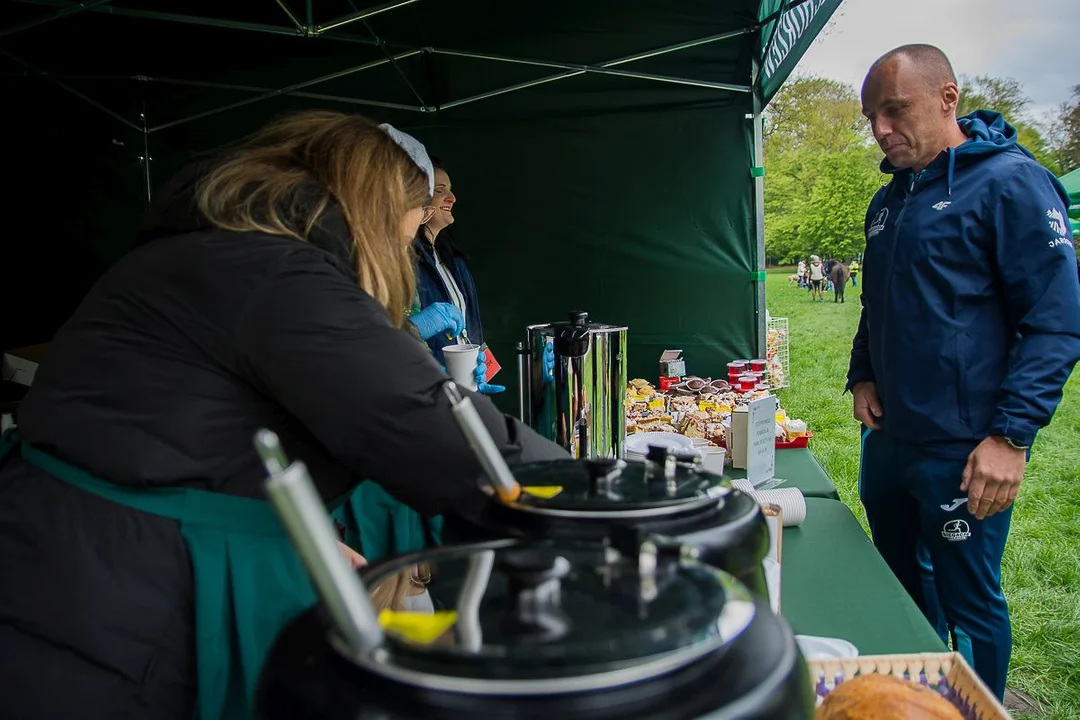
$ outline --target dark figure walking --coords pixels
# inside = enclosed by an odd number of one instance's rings
[[[845,287],[850,277],[850,272],[847,266],[840,262],[835,262],[830,270],[829,277],[832,283],[834,291],[834,302],[844,303],[844,293]]]

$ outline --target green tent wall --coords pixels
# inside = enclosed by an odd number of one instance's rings
[[[273,0],[246,0],[222,5],[204,0],[84,4],[82,12],[62,0],[5,2],[9,25],[0,31],[3,94],[21,106],[15,133],[25,138],[15,163],[27,181],[11,206],[24,208],[22,230],[7,235],[3,272],[33,277],[36,291],[68,300],[67,313],[93,277],[132,245],[135,221],[147,194],[196,153],[222,145],[284,111],[316,106],[353,110],[393,123],[417,135],[446,162],[458,197],[456,239],[469,255],[478,284],[487,339],[504,366],[506,410],[516,404],[515,347],[528,324],[562,319],[569,310],[586,309],[595,320],[629,325],[629,372],[652,379],[662,349],[683,348],[691,372],[719,375],[728,359],[761,353],[764,341],[763,243],[760,162],[760,113],[840,0],[533,1],[513,3],[473,0],[386,3],[361,20],[355,4],[339,0],[285,1],[291,17]],[[59,311],[36,324],[18,344],[48,340],[31,334],[55,331]]]

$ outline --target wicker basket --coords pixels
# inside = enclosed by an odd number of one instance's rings
[[[927,685],[937,689],[960,709],[962,715],[970,720],[1009,720],[1011,716],[978,677],[958,652],[894,655],[879,655],[837,660],[833,659],[808,661],[812,682],[819,701],[839,683],[862,674],[889,674],[920,682],[925,675]]]

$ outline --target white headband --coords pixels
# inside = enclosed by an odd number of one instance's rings
[[[429,195],[433,195],[435,182],[433,165],[424,145],[415,138],[395,128],[389,124],[385,123],[378,126],[389,135],[398,146],[402,148],[425,174],[428,180]]]

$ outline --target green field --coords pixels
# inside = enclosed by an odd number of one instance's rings
[[[1080,373],[1073,374],[1052,425],[1040,434],[1016,504],[1003,569],[1003,586],[1012,612],[1014,644],[1009,683],[1041,703],[1041,712],[1021,717],[1060,720],[1080,719]],[[858,498],[859,437],[857,424],[851,417],[850,395],[843,394],[851,340],[857,325],[860,307],[857,291],[848,288],[845,304],[834,304],[830,295],[825,303],[811,303],[807,291],[787,286],[788,269],[769,272],[767,290],[769,313],[789,320],[791,369],[790,389],[779,391],[781,402],[790,415],[806,419],[815,435],[810,447],[838,486],[843,501],[848,504],[865,525],[865,516]]]

